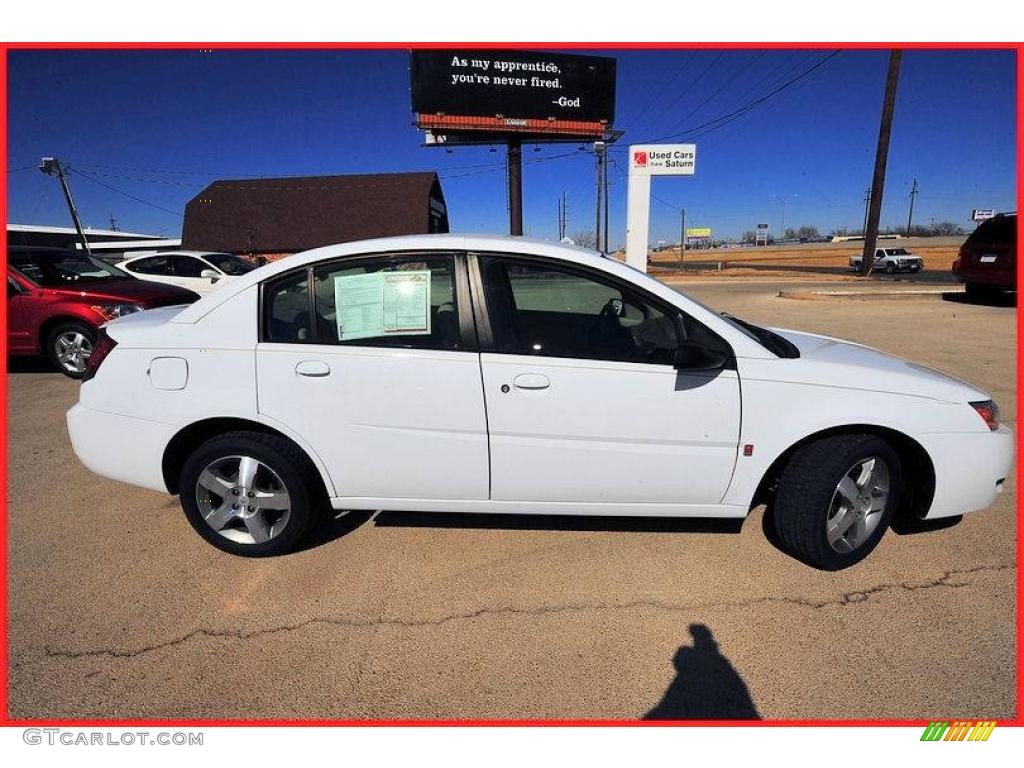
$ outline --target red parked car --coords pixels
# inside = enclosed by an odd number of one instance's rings
[[[1017,214],[1011,213],[998,215],[981,223],[961,247],[957,259],[953,262],[952,270],[959,280],[964,283],[968,297],[979,297],[1001,290],[1016,290]]]
[[[190,303],[199,298],[198,294],[182,288],[139,280],[105,262],[78,252],[58,249],[25,248],[8,250],[7,295],[8,352],[12,355],[45,355],[58,370],[73,378],[81,378],[97,339],[99,326],[112,319],[134,312],[155,307]]]

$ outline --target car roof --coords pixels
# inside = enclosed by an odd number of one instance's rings
[[[193,323],[224,301],[253,285],[287,271],[321,261],[391,252],[444,251],[471,251],[543,256],[595,267],[607,270],[613,264],[631,272],[639,271],[589,249],[520,237],[489,235],[428,234],[390,237],[350,242],[320,247],[281,258],[233,280],[227,285],[186,309],[175,318],[175,322]]]

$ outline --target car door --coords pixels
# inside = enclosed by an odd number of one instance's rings
[[[477,263],[487,311],[486,326],[481,323],[481,361],[490,438],[492,498],[497,501],[603,504],[716,504],[722,500],[734,469],[740,425],[740,385],[735,368],[703,372],[678,370],[673,364],[680,341],[731,351],[723,340],[679,310],[609,275],[559,262],[500,256],[480,256]]]
[[[28,320],[30,313],[25,305],[31,300],[28,295],[28,288],[16,278],[8,273],[7,278],[7,340],[8,348],[15,351],[27,351],[33,349],[33,341]]]
[[[435,252],[348,258],[290,272],[262,287],[262,329],[257,351],[259,413],[271,423],[281,423],[306,440],[325,462],[339,497],[373,498],[486,500],[488,496],[488,446],[480,369],[464,262],[453,254]]]

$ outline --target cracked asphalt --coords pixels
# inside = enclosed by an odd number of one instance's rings
[[[191,532],[175,499],[94,477],[72,456],[63,416],[77,396],[77,384],[21,360],[9,366],[9,677],[11,718],[549,718],[736,717],[785,718],[1009,718],[1015,714],[1015,480],[993,507],[948,528],[901,536],[890,531],[867,561],[841,573],[816,572],[779,551],[765,538],[760,508],[741,525],[669,520],[613,520],[351,513],[325,526],[315,546],[282,559],[246,560],[219,553]],[[1011,426],[1015,421],[1015,308],[944,301],[800,302],[775,297],[785,284],[738,282],[685,286],[696,298],[753,321],[851,338],[967,379],[994,394]]]

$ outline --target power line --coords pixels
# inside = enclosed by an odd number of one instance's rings
[[[716,89],[708,96],[674,124],[673,128],[682,124],[703,107],[715,98],[741,76],[757,61],[767,53],[763,50],[749,59],[746,64],[740,67],[731,77],[727,79]]]
[[[674,106],[682,97],[690,92],[718,62],[724,54],[722,50],[697,77],[688,83],[687,87],[679,91],[673,99],[667,103],[658,114],[659,115],[648,124],[652,128],[658,123],[669,109]]]
[[[687,57],[674,74],[657,92],[646,104],[633,120],[634,124],[639,124],[641,119],[650,109],[664,94],[686,69],[695,56],[697,51],[690,51]]]
[[[99,180],[79,169],[75,169],[75,174],[111,191],[124,196],[137,202],[148,206],[177,216],[183,218],[184,214],[180,212],[172,210],[138,197]]]
[[[821,59],[813,65],[762,96],[730,112],[726,113],[686,130],[654,138],[640,143],[653,143],[685,136],[692,139],[705,135],[730,123],[806,78],[843,52],[837,49]]]

